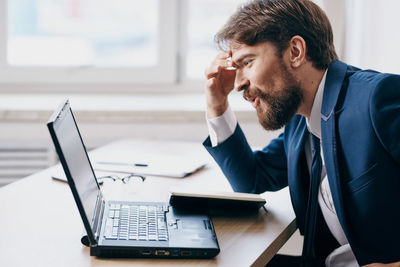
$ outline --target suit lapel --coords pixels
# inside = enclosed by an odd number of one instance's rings
[[[340,177],[339,176],[339,167],[337,153],[336,131],[335,108],[346,73],[347,65],[339,61],[334,61],[329,67],[325,85],[321,115],[321,125],[322,145],[324,156],[326,170],[334,204],[339,220],[345,233],[347,233],[347,229],[344,216],[343,202]]]

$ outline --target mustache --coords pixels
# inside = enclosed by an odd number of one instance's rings
[[[249,99],[254,98],[260,95],[258,94],[254,94],[250,93],[250,89],[245,89],[243,92],[243,98],[247,101]]]
[[[251,90],[248,88],[243,91],[243,98],[247,101],[249,99],[255,98],[258,97],[261,99],[265,99],[263,100],[269,99],[269,98],[268,94],[262,92],[261,90],[257,89]]]

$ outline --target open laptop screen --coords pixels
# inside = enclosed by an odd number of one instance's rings
[[[49,124],[53,124],[54,133],[60,148],[58,152],[61,160],[60,151],[64,159],[63,166],[67,176],[73,180],[87,219],[91,225],[93,217],[98,194],[99,194],[100,190],[87,155],[85,147],[82,140],[71,110],[67,101],[62,109],[58,110],[58,114],[54,114],[52,123],[50,120]]]

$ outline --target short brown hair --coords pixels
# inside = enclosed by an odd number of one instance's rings
[[[262,42],[268,41],[272,43],[277,47],[279,55],[287,48],[290,40],[294,36],[299,35],[306,41],[306,56],[313,64],[317,69],[326,69],[330,63],[338,58],[334,48],[332,28],[328,19],[324,11],[317,5],[311,1],[307,0],[253,0],[242,6],[233,14],[223,28],[215,35],[215,40],[219,47],[223,49],[233,41],[240,44],[253,45]]]

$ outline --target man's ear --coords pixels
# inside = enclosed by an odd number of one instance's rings
[[[288,50],[289,54],[289,62],[292,68],[296,68],[300,66],[305,62],[306,56],[306,45],[305,41],[301,36],[297,35],[291,38],[289,42]]]

